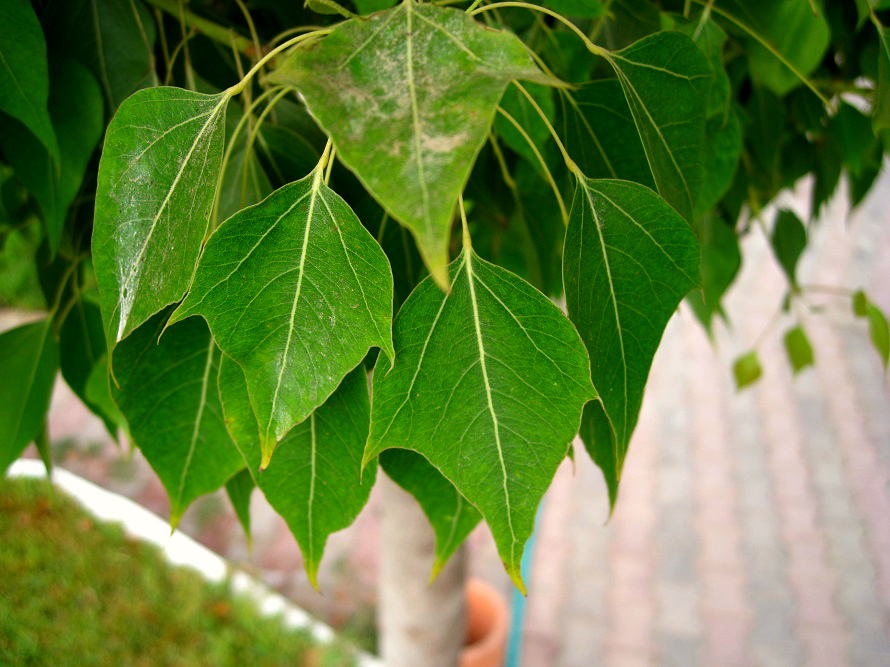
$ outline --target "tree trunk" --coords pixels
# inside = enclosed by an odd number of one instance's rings
[[[464,589],[466,565],[465,549],[461,547],[442,570],[434,584],[428,583],[435,552],[435,541],[432,529],[415,499],[383,474],[380,480],[382,488],[381,559],[379,586],[379,630],[381,654],[386,664],[395,667],[456,667],[464,641],[466,622]]]

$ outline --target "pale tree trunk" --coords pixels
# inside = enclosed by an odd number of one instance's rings
[[[435,552],[434,533],[415,499],[385,476],[381,475],[382,520],[381,525],[381,556],[378,618],[381,654],[387,667],[456,667],[465,636],[465,602],[464,593],[466,558],[463,547],[454,555],[433,584],[428,583]]]

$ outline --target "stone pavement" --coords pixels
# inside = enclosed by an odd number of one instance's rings
[[[793,320],[779,316],[785,280],[757,227],[745,238],[743,271],[725,303],[732,327],[717,325],[713,345],[686,307],[672,320],[654,364],[638,428],[632,442],[617,510],[608,524],[606,495],[600,474],[580,448],[574,465],[564,464],[545,500],[531,571],[522,655],[524,667],[586,667],[596,665],[890,665],[890,386],[867,339],[865,324],[850,317],[849,299],[811,294],[811,304],[825,304],[825,313],[800,313],[816,353],[816,366],[793,378],[780,341]],[[377,562],[377,493],[354,525],[331,538],[319,576],[323,596],[315,593],[305,580],[298,549],[283,523],[256,493],[253,499],[254,549],[251,555],[222,493],[200,500],[185,515],[181,528],[263,578],[327,621],[362,637],[371,632]],[[869,200],[850,214],[842,191],[810,229],[811,244],[798,269],[803,284],[865,288],[886,313],[890,308],[890,176],[887,169]],[[133,498],[165,517],[168,507],[164,492],[138,452],[127,458],[60,382],[54,397],[51,432],[59,464]],[[470,537],[471,569],[510,595],[510,587],[484,526]],[[731,382],[731,361],[757,341],[765,376],[753,387],[738,394]],[[808,190],[803,187],[784,203],[805,215]]]

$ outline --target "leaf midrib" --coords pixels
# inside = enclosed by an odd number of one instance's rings
[[[204,373],[202,380],[202,389],[190,443],[189,451],[185,461],[180,481],[175,512],[181,511],[182,502],[186,481],[196,447],[199,432],[207,399],[208,382],[212,366],[214,343],[211,335],[207,353],[207,360]]]

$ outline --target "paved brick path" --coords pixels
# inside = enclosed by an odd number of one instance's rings
[[[725,302],[733,327],[717,326],[713,346],[686,308],[671,321],[658,355],[626,467],[620,502],[610,523],[602,478],[580,449],[575,469],[565,463],[545,501],[530,581],[522,662],[527,667],[615,665],[890,665],[890,391],[861,323],[851,320],[848,301],[831,297],[812,297],[828,306],[826,314],[804,315],[818,363],[793,379],[780,340],[792,320],[784,318],[768,332],[759,348],[765,373],[756,387],[736,394],[729,375],[733,358],[757,340],[779,308],[784,279],[757,228],[745,240],[743,274]],[[375,595],[377,495],[353,527],[331,538],[319,578],[324,596],[315,595],[302,574],[298,549],[283,523],[255,493],[253,503],[255,546],[251,557],[222,495],[199,501],[185,516],[182,529],[249,568],[336,626],[369,619]],[[811,229],[811,245],[799,268],[803,283],[865,287],[886,312],[890,309],[890,177],[887,172],[871,198],[849,217],[844,197],[836,199]],[[127,462],[62,385],[55,394],[51,432],[62,464],[138,500],[163,516],[168,510],[163,490],[137,452]],[[510,587],[484,527],[470,537],[472,570],[510,594]],[[786,202],[805,214],[806,189]]]

